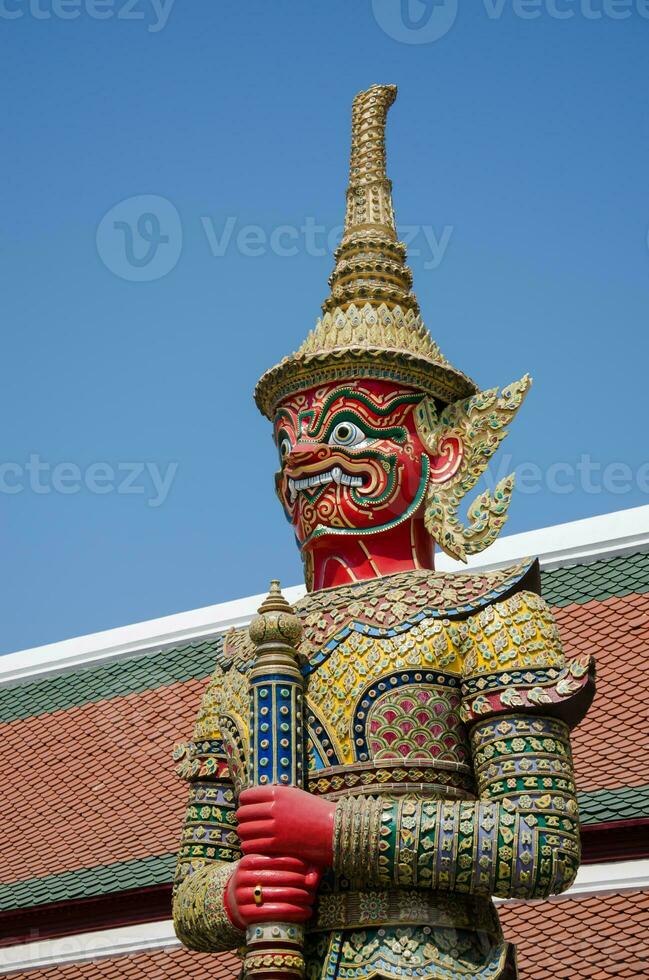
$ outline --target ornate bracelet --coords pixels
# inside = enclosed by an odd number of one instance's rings
[[[232,863],[206,866],[189,875],[177,888],[174,897],[174,923],[177,936],[185,946],[198,951],[215,952],[230,950],[245,945],[245,933],[233,925],[227,914],[224,901],[226,887],[236,865]]]
[[[338,801],[335,815],[333,852],[334,856],[334,871],[352,881],[359,881],[365,884],[379,883],[379,856],[381,819],[385,803],[368,797],[350,797]]]

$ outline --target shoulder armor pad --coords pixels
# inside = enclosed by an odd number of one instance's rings
[[[465,622],[462,628],[464,661],[462,684],[463,701],[462,716],[468,722],[498,714],[524,711],[560,717],[572,727],[581,721],[591,703],[594,692],[594,662],[588,654],[566,659],[553,615],[548,605],[540,596],[528,591],[522,591],[485,608]]]

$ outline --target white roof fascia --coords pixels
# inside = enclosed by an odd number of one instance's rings
[[[124,658],[144,650],[186,642],[247,624],[265,597],[261,594],[200,608],[169,616],[104,631],[0,656],[0,686],[9,686],[25,680],[76,669],[81,666]],[[464,568],[488,570],[528,557],[539,557],[542,567],[548,569],[631,553],[649,548],[649,505],[503,537],[479,555],[470,558],[467,567],[438,553],[437,568],[442,571],[460,571]],[[304,595],[306,589],[300,585],[284,589],[285,597],[292,603]]]
[[[56,939],[36,941],[20,945],[0,947],[0,974],[36,969],[44,969],[51,966],[164,949],[179,947],[180,943],[175,935],[172,919],[99,931],[80,933]]]
[[[20,681],[67,671],[80,667],[125,658],[138,652],[186,642],[248,624],[265,597],[264,593],[100,632],[0,656],[0,686],[8,686]],[[305,594],[303,585],[283,589],[284,596],[292,603]]]

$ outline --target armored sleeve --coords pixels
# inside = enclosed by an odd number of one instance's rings
[[[191,742],[177,747],[174,754],[179,763],[178,774],[189,783],[189,797],[175,874],[173,906],[174,923],[177,936],[186,947],[203,951],[219,951],[244,945],[246,935],[232,925],[224,909],[224,893],[235,862],[240,858],[239,840],[236,828],[236,796],[218,723],[222,681],[222,671],[217,667],[203,698]]]
[[[503,897],[540,898],[563,891],[575,880],[580,856],[578,812],[568,727],[584,714],[592,694],[591,666],[580,661],[574,673],[566,663],[556,628],[546,604],[534,594],[522,593],[480,612],[463,630],[465,649],[465,714],[469,727],[478,800],[470,801],[374,800],[356,797],[338,803],[334,847],[336,869],[347,877],[377,885],[418,887]]]

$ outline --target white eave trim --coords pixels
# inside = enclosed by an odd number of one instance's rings
[[[75,669],[81,666],[127,657],[139,651],[180,643],[247,624],[263,599],[264,595],[255,595],[160,618],[0,656],[0,686],[11,685],[26,679]],[[649,505],[503,537],[482,553],[468,560],[468,568],[488,570],[528,557],[539,557],[542,567],[548,569],[631,553],[649,548]],[[466,567],[440,554],[436,566],[443,571],[459,571]],[[288,600],[293,603],[305,593],[303,585],[283,589]]]
[[[78,934],[59,939],[38,941],[26,944],[0,948],[0,974],[6,974],[68,963],[98,960],[104,958],[180,947],[171,919],[126,927]],[[649,889],[649,860],[632,861],[586,865],[581,868],[574,886],[558,898],[567,901],[571,899]]]
[[[175,936],[172,919],[94,932],[80,933],[53,940],[42,940],[20,945],[0,947],[0,975],[34,969],[42,969],[52,966],[144,952],[179,947],[180,943]]]
[[[177,645],[202,637],[224,632],[248,623],[265,597],[264,593],[147,621],[83,636],[0,656],[0,686],[9,686],[21,681],[72,670],[80,667],[125,658],[141,651],[172,645]],[[289,602],[293,603],[306,592],[302,585],[282,589]]]
[[[547,570],[557,567],[584,564],[596,560],[646,550],[649,545],[649,505],[638,507],[503,537],[479,555],[469,558],[468,567],[484,570],[492,569],[529,556],[539,558],[542,567]],[[458,570],[458,564],[442,555],[436,565],[442,570]]]

